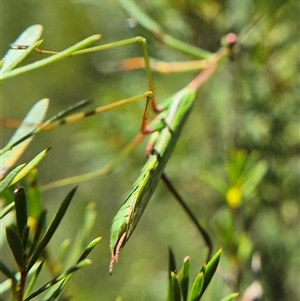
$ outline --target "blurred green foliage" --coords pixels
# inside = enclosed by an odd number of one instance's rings
[[[70,241],[64,241],[59,248],[55,258],[48,254],[48,249],[49,243],[59,226],[71,202],[77,188],[71,190],[61,203],[49,225],[46,226],[47,209],[42,209],[36,217],[28,212],[27,208],[31,206],[36,207],[41,204],[41,200],[37,192],[33,193],[28,192],[30,205],[28,207],[26,193],[23,187],[18,187],[11,196],[15,199],[12,203],[1,209],[1,227],[5,226],[5,232],[8,247],[14,260],[14,264],[10,263],[6,256],[1,256],[0,263],[0,270],[6,280],[0,282],[1,300],[9,300],[28,301],[45,292],[42,300],[57,300],[57,297],[61,297],[63,291],[75,272],[91,264],[91,262],[87,257],[101,239],[99,237],[95,239],[86,246],[86,243],[96,216],[93,204],[90,204],[85,211],[83,223],[81,224],[74,244],[70,247]],[[47,266],[53,278],[42,285],[40,283],[40,275],[46,275],[43,268]],[[40,190],[32,181],[30,190]],[[8,199],[9,191],[7,190],[3,196]],[[5,248],[3,242],[0,249]],[[10,210],[13,203],[14,210]],[[30,177],[34,180],[34,174]],[[1,207],[6,204],[3,202]],[[9,225],[5,225],[8,221]],[[61,299],[65,299],[64,295]]]
[[[254,250],[261,252],[262,267],[261,280],[265,300],[296,300],[299,295],[299,145],[299,84],[297,80],[299,46],[297,28],[299,9],[294,1],[224,1],[216,0],[194,1],[156,1],[140,2],[141,7],[171,34],[184,41],[211,51],[217,50],[222,36],[231,31],[245,36],[235,57],[203,89],[166,170],[175,185],[213,237],[216,248],[223,247],[220,278],[214,278],[205,296],[206,300],[220,300],[222,296],[237,290],[243,291],[253,282],[250,267],[251,256]],[[54,238],[53,250],[67,236],[74,237],[84,208],[92,201],[97,203],[98,218],[94,234],[103,236],[103,243],[91,257],[94,263],[89,269],[90,274],[80,273],[73,278],[72,294],[75,300],[113,300],[120,296],[125,300],[162,300],[166,294],[167,280],[167,247],[171,246],[180,261],[187,253],[196,265],[192,265],[192,273],[199,273],[193,267],[202,265],[205,255],[205,249],[195,230],[163,186],[159,186],[136,231],[126,246],[112,278],[108,276],[109,251],[108,247],[109,231],[112,218],[122,203],[144,162],[144,144],[109,176],[80,184],[76,207],[65,217],[64,230]],[[36,101],[47,96],[51,100],[49,116],[84,98],[93,98],[96,105],[102,105],[146,91],[146,78],[142,70],[125,73],[104,73],[103,63],[141,55],[139,47],[131,46],[68,59],[47,67],[7,81],[1,87],[1,116],[11,118],[21,118]],[[31,1],[2,1],[0,7],[1,19],[1,58],[7,50],[9,45],[24,29],[33,24],[42,24],[44,29],[42,49],[59,51],[95,33],[102,33],[102,44],[142,34],[148,39],[150,56],[167,61],[181,61],[193,59],[155,41],[153,35],[140,27],[128,28],[125,21],[129,17],[115,1]],[[54,131],[38,135],[21,162],[51,145],[53,148],[39,168],[41,184],[100,168],[112,158],[138,133],[143,107],[143,102],[118,109]],[[158,101],[175,92],[195,77],[195,73],[154,75]],[[68,187],[44,192],[45,205],[54,211],[63,195],[68,191]],[[11,130],[1,129],[1,145],[11,136]],[[39,54],[34,54],[28,61],[40,59]],[[228,289],[222,279],[230,285]]]

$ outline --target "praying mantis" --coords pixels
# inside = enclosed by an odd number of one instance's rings
[[[162,112],[156,118],[147,128],[147,132],[151,133],[150,142],[147,147],[148,159],[141,172],[140,175],[134,184],[132,190],[113,220],[111,232],[111,240],[110,245],[112,257],[109,270],[111,274],[114,263],[118,261],[120,250],[125,244],[133,232],[161,177],[165,182],[166,180],[163,171],[180,135],[183,126],[189,114],[196,99],[196,92],[202,86],[205,81],[209,79],[216,70],[219,65],[221,60],[227,57],[230,53],[228,45],[218,51],[211,60],[208,67],[201,72],[197,77],[184,88],[168,99],[162,105]],[[226,37],[229,45],[233,45],[236,41],[236,36],[231,34]]]
[[[270,122],[271,116],[268,114],[276,111],[268,109],[275,107],[281,111],[282,115],[287,115],[286,119],[290,119],[290,115],[282,113],[287,111],[282,108],[290,107],[290,102],[286,102],[287,98],[282,96],[277,89],[272,91],[272,95],[266,95],[268,99],[261,97],[266,90],[260,88],[266,87],[270,83],[268,75],[276,77],[274,73],[274,69],[288,70],[287,64],[284,64],[286,57],[291,57],[291,52],[287,51],[289,48],[288,43],[291,32],[281,36],[282,30],[280,19],[285,15],[272,9],[272,16],[267,20],[268,24],[263,23],[263,27],[254,32],[254,39],[250,39],[241,47],[246,47],[246,51],[241,53],[238,60],[226,65],[210,82],[208,87],[201,92],[201,98],[196,101],[178,140],[177,146],[170,156],[164,171],[177,183],[176,187],[186,195],[187,200],[194,208],[198,218],[204,220],[205,225],[209,225],[207,229],[212,231],[214,238],[218,240],[224,251],[222,261],[232,258],[240,258],[236,252],[241,250],[238,246],[243,244],[233,243],[232,239],[228,240],[228,244],[223,242],[228,236],[221,236],[229,229],[226,228],[228,219],[224,218],[224,211],[233,212],[235,213],[231,220],[236,220],[239,224],[233,223],[232,237],[239,233],[244,234],[241,230],[241,218],[246,217],[245,222],[245,226],[246,234],[250,234],[253,242],[259,247],[262,241],[265,247],[265,240],[260,239],[264,233],[269,237],[270,232],[262,231],[263,227],[258,226],[250,229],[249,224],[255,226],[259,221],[263,220],[266,225],[272,220],[268,209],[267,214],[261,215],[260,204],[246,203],[244,199],[240,208],[236,209],[227,207],[225,196],[217,191],[212,195],[203,181],[203,176],[206,173],[217,175],[222,179],[224,183],[230,185],[230,178],[226,177],[228,171],[225,166],[227,164],[226,151],[230,148],[244,148],[241,150],[247,152],[259,145],[262,147],[254,150],[260,152],[265,152],[265,147],[271,141],[270,147],[276,147],[276,138],[280,138],[276,131],[275,136],[270,134],[263,137],[265,143],[260,144],[259,139],[254,144],[249,133],[253,133],[253,138],[260,138],[256,136],[257,128],[252,122],[256,114],[260,110],[252,109],[254,106],[261,108]],[[99,254],[104,260],[104,276],[99,282],[99,277],[88,277],[89,283],[93,280],[98,283],[95,285],[101,292],[100,283],[107,281],[114,285],[121,278],[119,286],[126,288],[130,287],[130,284],[134,284],[134,290],[140,292],[141,290],[135,285],[137,281],[130,276],[133,274],[137,275],[139,283],[148,284],[148,279],[152,282],[155,277],[156,283],[162,279],[157,276],[162,275],[162,270],[166,271],[165,266],[167,266],[165,252],[167,245],[171,245],[181,253],[177,253],[176,256],[183,256],[182,252],[190,254],[192,259],[198,261],[206,257],[198,253],[203,243],[198,239],[193,240],[193,232],[189,232],[189,228],[193,227],[189,221],[186,222],[180,215],[185,213],[178,212],[179,216],[176,215],[176,205],[173,206],[169,201],[168,196],[164,194],[165,191],[160,183],[157,188],[135,230],[136,230],[125,244],[120,250],[119,265],[115,264],[114,269],[115,274],[113,278],[108,277],[107,268],[110,260],[109,243],[104,240],[104,251],[106,255]],[[68,171],[60,170],[54,175],[46,174],[48,179],[45,180],[44,170],[45,165],[41,166],[39,182],[43,184],[52,179],[57,179],[65,177],[69,175],[76,175],[84,171],[79,171],[79,166],[90,170],[94,170],[95,166],[103,166],[109,160],[108,157],[115,157],[114,150],[119,150],[124,141],[129,141],[128,135],[134,137],[134,131],[138,132],[138,127],[134,126],[137,121],[126,117],[129,111],[132,116],[138,116],[142,117],[141,113],[134,111],[135,104],[127,108],[112,112],[99,117],[94,118],[74,126],[77,127],[82,126],[86,129],[81,132],[76,132],[76,136],[72,134],[72,140],[68,140],[68,145],[64,140],[65,150],[71,155],[66,159],[78,157],[80,161],[72,164],[66,161],[63,166],[68,167]],[[143,157],[144,153],[141,146],[139,146],[124,165],[120,164],[114,174],[102,179],[96,179],[88,183],[80,185],[80,193],[86,198],[82,201],[89,199],[96,199],[99,213],[103,215],[104,218],[100,215],[98,220],[97,231],[109,240],[109,236],[105,231],[107,224],[109,232],[109,227],[114,215],[122,204],[130,190],[131,185],[135,182],[145,161]],[[240,6],[229,6],[233,2],[213,2],[224,6],[218,9],[225,9],[225,13],[221,12],[220,15],[212,15],[206,19],[199,18],[189,19],[190,15],[183,14],[179,13],[178,7],[182,7],[183,3],[188,3],[191,15],[192,14],[200,11],[194,8],[196,4],[203,16],[202,6],[208,6],[210,15],[216,7],[210,6],[210,2],[206,3],[195,3],[191,4],[187,1],[177,2],[175,10],[179,15],[186,17],[189,24],[185,23],[189,31],[182,32],[180,40],[193,40],[191,43],[195,45],[202,45],[204,49],[215,50],[216,39],[220,32],[226,33],[230,29],[239,32],[238,28],[244,28],[250,18],[259,11],[256,8],[257,3],[252,3],[251,9],[249,9],[250,1],[242,4],[248,5],[247,10],[243,10]],[[154,79],[158,100],[158,105],[167,96],[172,94],[180,89],[188,82],[187,78],[194,75],[196,73],[161,76],[154,73]],[[102,78],[97,77],[97,90],[94,87],[90,90],[84,88],[85,95],[76,94],[78,90],[65,89],[66,93],[72,90],[76,98],[58,94],[57,98],[44,92],[42,96],[50,97],[52,103],[60,103],[61,109],[67,106],[65,102],[69,99],[74,103],[77,97],[80,99],[88,97],[92,98],[98,101],[98,95],[103,96],[110,95],[100,90],[103,85]],[[122,83],[119,85],[121,77],[120,72],[113,74],[109,74],[107,78],[113,80],[113,88],[118,87],[120,92],[126,95],[136,94],[139,89],[145,87],[142,85],[136,85],[135,81],[130,88],[131,80],[127,81],[131,76],[138,74],[142,81],[146,78],[141,71],[125,73],[126,79],[122,79]],[[180,55],[175,57],[177,51],[169,50],[164,44],[154,43],[151,46],[151,34],[149,34],[150,48],[150,55],[163,60],[171,61],[180,60]],[[163,2],[139,2],[154,18],[159,20],[160,14],[164,16],[164,20],[158,22],[167,26],[170,24],[168,32],[172,32],[172,18],[169,17],[165,18],[166,11],[159,11],[160,7],[155,10],[154,6],[157,5],[161,6]],[[99,25],[97,30],[93,29],[89,31],[81,32],[85,37],[90,33],[99,32],[106,38],[112,41],[119,39],[118,34],[109,34],[103,30],[104,26]],[[108,51],[108,55],[115,52],[118,56],[114,57],[106,58],[107,61],[118,61],[121,56],[129,57],[131,56],[122,49],[114,51]],[[240,276],[235,279],[240,279],[241,271],[247,279],[246,271],[243,268],[247,259],[243,252],[244,259],[240,262],[238,271],[233,274]],[[49,44],[42,47],[49,49],[57,48],[62,49],[57,44],[57,40],[48,41],[46,36],[45,42]],[[116,93],[112,91],[109,102],[123,98]],[[41,138],[48,137],[47,145],[53,144],[51,134],[41,134]],[[68,134],[74,129],[73,126],[68,126],[60,131],[62,136],[68,130]],[[208,35],[203,34],[203,23],[209,28],[212,39]],[[141,34],[147,36],[147,34],[138,32],[140,28],[136,28],[130,31],[128,30],[130,36],[134,30],[133,35]],[[53,158],[53,150],[56,150],[56,144],[48,154],[47,160],[42,164],[48,164],[49,155]],[[25,96],[30,102],[30,98],[24,93],[24,99],[18,98],[22,100],[21,109],[26,107],[25,100]],[[247,216],[250,208],[254,209],[252,218],[253,224]],[[150,284],[147,291],[157,292],[158,288]],[[80,58],[66,59],[75,66]],[[45,193],[46,198],[49,194],[55,194],[63,189],[58,189]],[[77,21],[82,26],[85,24],[91,25],[90,19],[86,19],[88,22]],[[209,59],[207,60],[197,60],[203,63],[205,69],[209,63]],[[291,81],[284,80],[285,89],[290,90],[289,82]],[[269,187],[267,184],[266,187],[260,187],[259,192],[268,191]],[[4,97],[5,101],[11,100],[11,104],[15,103],[15,98]],[[70,43],[66,36],[61,36],[66,45]],[[89,196],[84,190],[85,187],[94,188],[88,190],[92,193]],[[246,287],[245,283],[239,281],[235,286]],[[52,32],[52,28],[42,21],[48,31]],[[67,80],[72,82],[75,78],[75,72]],[[93,54],[94,58],[102,57],[102,53]],[[152,278],[154,268],[159,274]],[[277,88],[284,89],[282,85],[278,86],[278,82],[274,83]],[[111,23],[107,22],[110,28],[114,26],[116,22]],[[282,45],[281,51],[276,49],[276,45]],[[274,59],[267,64],[267,56]],[[285,55],[285,60],[280,60],[280,54]],[[6,111],[4,114],[10,118],[11,113]],[[85,74],[85,80],[89,80],[91,76]],[[62,35],[62,32],[55,31],[58,37]],[[237,12],[240,13],[244,12],[244,18],[240,14],[238,19]],[[128,64],[127,69],[134,69],[132,65]],[[112,122],[105,122],[110,115]],[[264,155],[269,156],[271,160],[272,155],[268,152]],[[102,272],[102,268],[97,269],[97,274]],[[146,300],[155,300],[147,295]],[[129,298],[125,296],[125,299],[134,300],[134,296]],[[123,87],[123,82],[127,85],[129,82],[127,89]],[[182,56],[184,60],[192,58],[190,57]],[[145,136],[144,143],[147,141],[149,136]],[[87,127],[88,123],[90,126],[94,122],[98,124]],[[176,26],[178,21],[183,20],[179,18],[175,22]],[[57,136],[58,141],[62,141],[61,137]],[[59,161],[61,156],[54,156]],[[110,292],[115,292],[115,289],[109,289]],[[64,26],[60,22],[58,28]],[[104,73],[104,82],[106,86],[106,79]],[[141,101],[140,111],[144,103]],[[260,54],[266,54],[263,59]],[[281,164],[278,170],[283,170]],[[123,176],[124,180],[120,179],[119,175]],[[118,129],[120,123],[123,128]],[[103,143],[108,146],[102,148]],[[125,33],[119,30],[120,35]],[[140,55],[140,53],[135,53],[134,56]],[[170,82],[174,79],[175,85]],[[100,14],[97,10],[98,20]],[[176,32],[176,37],[181,35]],[[117,15],[119,9],[115,9]],[[51,83],[51,77],[49,77],[49,83]],[[96,93],[89,93],[92,91],[97,91]],[[280,152],[280,160],[283,159]],[[212,176],[210,180],[216,180]],[[260,9],[263,4],[259,3]],[[281,106],[275,105],[280,102]],[[103,128],[101,123],[106,124]],[[270,136],[271,140],[265,139]],[[19,116],[14,115],[15,118],[19,118]],[[201,25],[198,27],[198,20]],[[50,74],[46,73],[45,78]],[[58,112],[60,109],[53,109]],[[100,1],[98,5],[103,5]],[[158,49],[160,53],[154,51]],[[288,103],[284,107],[283,103]],[[216,300],[217,298],[207,298]],[[255,59],[260,58],[259,62]],[[164,272],[163,278],[166,279]],[[156,67],[151,65],[150,61],[151,68]],[[149,120],[148,125],[152,123]],[[272,266],[270,270],[272,275]],[[292,106],[291,110],[295,111]],[[124,191],[126,195],[122,195]],[[139,295],[139,299],[143,299]],[[11,38],[9,42],[13,41]],[[264,71],[260,73],[259,70]]]
[[[195,47],[189,47],[180,43],[176,44],[178,48],[187,52],[195,55],[200,59],[204,58],[205,62],[202,65],[203,71],[185,87],[177,93],[163,102],[157,103],[154,88],[153,80],[151,75],[149,58],[145,39],[139,37],[125,41],[117,42],[107,45],[97,46],[82,50],[78,50],[74,55],[78,55],[130,44],[131,43],[140,43],[142,47],[145,67],[148,80],[148,85],[149,91],[129,99],[125,99],[105,108],[101,108],[85,113],[79,113],[61,120],[57,124],[47,127],[50,129],[62,124],[74,122],[86,117],[101,113],[110,109],[146,98],[146,106],[142,119],[141,134],[118,155],[116,159],[99,171],[93,172],[83,176],[78,176],[72,179],[60,182],[61,185],[79,180],[93,178],[98,175],[105,174],[118,164],[129,151],[148,135],[150,134],[150,141],[147,147],[147,154],[148,158],[141,172],[124,204],[117,213],[112,223],[110,247],[111,253],[111,260],[108,272],[112,273],[113,267],[118,260],[119,255],[121,248],[125,245],[135,228],[160,179],[167,183],[167,179],[164,174],[164,169],[180,136],[182,128],[191,111],[199,89],[230,56],[232,48],[238,39],[235,34],[230,34],[225,37],[225,45],[221,47],[219,51],[213,54]],[[151,106],[159,114],[152,122],[148,122],[149,111]],[[136,9],[133,2],[129,1],[122,1],[123,5],[127,7],[133,15]],[[160,30],[155,23],[151,20],[149,29],[152,31]],[[149,17],[142,15],[143,22],[149,22]],[[169,41],[174,47],[174,41],[168,37],[165,42]],[[139,19],[140,11],[138,15],[134,15],[135,18]]]

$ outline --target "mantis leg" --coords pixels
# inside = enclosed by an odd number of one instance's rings
[[[213,246],[212,241],[209,235],[202,225],[197,221],[197,219],[193,213],[189,208],[173,185],[171,183],[167,177],[165,173],[163,173],[161,177],[161,179],[172,194],[182,207],[197,229],[200,234],[203,238],[208,248],[208,252],[206,260],[207,263],[210,260],[213,249]]]

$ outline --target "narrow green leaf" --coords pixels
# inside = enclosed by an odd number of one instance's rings
[[[57,123],[57,125],[60,125],[60,119],[61,119],[75,111],[84,107],[88,105],[92,102],[91,98],[86,100],[82,100],[70,106],[66,109],[53,116],[46,121],[42,123],[42,119],[40,122],[33,123],[33,120],[32,122],[31,131],[27,131],[27,133],[19,138],[19,139],[13,141],[13,143],[6,146],[4,150],[1,150],[2,154],[5,150],[9,150],[20,144],[21,144],[29,139],[32,139],[32,137],[41,131],[45,129],[51,124],[51,128],[55,127],[55,123]],[[38,110],[38,113],[40,113],[40,110]],[[26,125],[28,122],[26,119]],[[26,118],[27,119],[27,115]]]
[[[15,203],[11,203],[9,204],[1,211],[0,215],[0,219],[1,219],[15,208]]]
[[[68,253],[70,249],[71,243],[71,239],[65,239],[60,246],[57,256],[57,260],[60,262],[64,263],[65,262],[68,255]]]
[[[10,186],[14,184],[24,177],[33,169],[44,159],[51,148],[47,148],[49,149],[46,149],[41,152],[24,167],[17,175],[11,183]]]
[[[169,253],[169,271],[168,278],[169,276],[168,283],[168,295],[167,300],[169,301],[173,301],[174,299],[174,290],[173,286],[172,273],[176,272],[176,262],[174,254],[171,248],[168,249]]]
[[[7,267],[5,263],[0,260],[0,271],[10,279],[14,282],[17,282],[17,280],[13,271],[12,271]]]
[[[165,34],[159,24],[156,22],[148,15],[139,8],[134,1],[130,0],[119,0],[121,5],[134,19],[138,21],[138,23],[151,32],[152,32],[155,37],[166,44],[178,50],[195,56],[201,58],[207,59],[211,57],[212,53],[198,47],[188,44],[169,35]]]
[[[24,250],[26,250],[26,248],[28,240],[30,228],[31,227],[27,226],[24,228],[22,239],[22,242]]]
[[[93,100],[91,99],[84,99],[80,101],[79,101],[74,104],[70,106],[66,109],[61,111],[60,112],[49,119],[42,125],[42,127],[46,126],[60,120],[73,113],[93,103]]]
[[[46,121],[47,122],[42,123],[43,119],[48,107],[49,99],[42,99],[32,107],[32,108],[26,116],[21,125],[13,136],[4,148],[0,152],[3,164],[1,168],[1,173],[3,177],[7,171],[17,160],[22,154],[32,140],[34,135],[35,135],[49,125],[54,123],[65,116],[91,103],[93,100],[82,100],[62,111],[57,114]]]
[[[173,252],[171,248],[169,248],[169,269],[170,273],[172,271],[176,273],[177,269],[175,257]]]
[[[7,240],[14,257],[16,262],[20,269],[21,271],[24,267],[24,263],[25,265],[24,258],[24,251],[22,242],[16,230],[13,226],[10,226],[6,228],[6,234]]]
[[[181,296],[180,285],[177,275],[172,271],[171,270],[170,275],[169,288],[168,301],[179,301],[181,300]]]
[[[74,243],[73,245],[71,254],[68,257],[68,259],[66,263],[66,267],[72,264],[77,260],[80,255],[82,251],[86,246],[87,242],[89,241],[89,237],[93,227],[94,226],[97,214],[95,208],[95,203],[91,203],[87,205],[87,206],[84,213],[83,221],[84,222],[80,223],[80,227]]]
[[[99,242],[101,239],[101,237],[95,239],[89,243],[87,247],[83,246],[83,244],[87,238],[90,233],[91,228],[94,224],[94,220],[96,216],[93,203],[89,203],[87,207],[85,213],[84,222],[77,236],[76,237],[76,241],[73,246],[71,255],[68,256],[67,265],[71,264],[70,263],[72,259],[74,263],[74,256],[77,255],[77,263],[85,259]],[[55,292],[49,292],[46,299],[44,300],[52,300],[48,295],[57,298],[58,296],[64,289],[66,287],[72,276],[73,275],[68,275],[60,285]],[[61,247],[60,254],[57,256],[60,258],[65,256],[68,249],[70,245],[69,241],[66,241]],[[85,251],[78,257],[78,251],[82,252],[82,248]]]
[[[246,232],[242,232],[238,237],[236,255],[238,259],[242,262],[246,261],[247,259],[251,257],[251,255],[253,252],[253,248],[254,248],[252,239]]]
[[[63,201],[50,224],[41,240],[31,258],[28,265],[28,269],[30,269],[34,264],[40,256],[44,249],[47,245],[55,232],[66,212],[71,201],[76,191],[77,187],[74,187],[69,193]]]
[[[2,194],[6,188],[7,189],[9,187],[16,176],[25,166],[27,164],[23,164],[18,166],[14,169],[2,180],[1,179],[0,186],[0,194]]]
[[[204,274],[204,282],[202,291],[200,297],[202,296],[210,282],[217,268],[220,258],[222,252],[222,248],[220,248],[217,252],[207,264],[206,264],[202,270]]]
[[[247,159],[247,155],[246,151],[242,150],[238,150],[234,149],[235,150],[230,150],[228,164],[227,162],[226,166],[230,181],[230,183],[235,183],[239,182],[240,177],[242,176],[245,170],[246,166]]]
[[[189,279],[190,269],[190,260],[189,256],[186,256],[183,261],[183,265],[181,269],[178,273],[178,278],[181,286],[181,290],[183,299],[183,301],[186,301],[188,296]]]
[[[20,274],[18,271],[15,275],[15,278],[17,282],[14,282],[10,279],[5,280],[0,283],[0,292],[3,293],[8,291],[9,290],[16,292],[17,290],[16,286],[18,281],[20,280]],[[37,264],[29,271],[28,276],[28,277],[32,275],[33,275],[36,270],[38,266],[38,264]],[[17,300],[17,298],[16,296],[14,300]]]
[[[99,237],[90,242],[90,243],[85,250],[78,260],[77,263],[77,264],[86,259],[86,258],[89,254],[99,242],[101,239],[101,237]],[[50,296],[55,300],[64,289],[72,277],[73,274],[70,275],[64,279],[64,281],[60,284],[59,288]],[[46,299],[49,300],[53,300],[50,298]]]
[[[28,220],[27,211],[27,202],[24,188],[22,187],[18,187],[14,192],[14,199],[15,205],[16,219],[17,227],[20,238],[23,239],[23,237],[24,231],[27,226],[27,218]]]
[[[37,169],[34,169],[30,171],[30,172],[27,176],[28,187],[27,190],[28,199],[30,199],[30,205],[28,209],[28,215],[32,218],[37,219],[43,209],[43,205],[40,188],[38,184],[38,176],[37,178],[38,173]]]
[[[204,277],[203,272],[200,272],[196,277],[195,281],[194,281],[191,289],[191,293],[189,297],[189,301],[198,301],[200,299],[201,293],[203,289],[204,281]]]
[[[246,201],[247,200],[248,200],[257,186],[261,181],[266,173],[268,169],[268,164],[264,161],[259,161],[259,162],[255,164],[247,174],[245,178],[245,181],[242,187],[243,191],[243,195]]]
[[[8,169],[12,167],[20,157],[28,146],[31,141],[32,141],[33,137],[31,137],[23,141],[21,139],[31,133],[43,120],[48,108],[49,103],[49,99],[45,98],[36,103],[30,110],[25,117],[23,121],[17,130],[0,153],[2,162],[1,173],[2,177],[6,174]]]
[[[141,25],[150,31],[162,35],[162,29],[160,25],[152,19],[143,11],[136,5],[134,1],[119,0],[119,2],[124,9],[136,20],[138,21],[140,25]]]
[[[94,35],[92,36],[87,38],[68,48],[58,53],[46,58],[27,65],[25,66],[20,67],[8,72],[5,72],[5,74],[0,74],[0,81],[2,81],[9,78],[20,75],[27,72],[43,67],[68,57],[73,53],[88,46],[93,43],[99,40],[100,39],[100,35]]]
[[[41,261],[41,262],[38,266],[32,277],[28,286],[25,295],[24,293],[25,298],[31,294],[29,293],[31,293],[36,282],[41,271],[44,264],[44,261]]]
[[[86,248],[82,254],[79,258],[77,262],[78,263],[85,259],[100,241],[101,239],[101,237],[99,237],[95,239],[91,242],[89,244]]]
[[[5,55],[3,60],[3,64],[0,70],[1,73],[4,73],[10,70],[11,70],[24,60],[25,57],[27,56],[34,50],[35,46],[34,47],[30,47],[23,49],[10,49]],[[38,25],[33,25],[27,28],[17,39],[13,44],[23,46],[32,46],[41,36],[43,28],[41,25],[37,24]]]
[[[169,272],[168,275],[168,290],[167,299],[165,300],[169,301],[173,301],[174,300],[173,285],[172,279],[172,275],[171,273],[173,272]]]
[[[209,185],[213,188],[218,191],[223,195],[225,195],[227,190],[228,186],[225,181],[224,181],[217,176],[208,172],[204,171],[201,171],[201,173],[199,177],[201,181],[203,181]]]
[[[221,299],[221,301],[231,301],[238,297],[239,293],[233,293]]]
[[[70,275],[74,273],[78,270],[91,264],[91,260],[87,259],[84,260],[68,269],[67,271],[56,277],[44,285],[36,291],[23,300],[26,301],[27,301],[32,299],[43,292],[47,290],[57,283],[63,280]]]
[[[35,233],[33,239],[30,249],[28,253],[28,258],[30,259],[32,255],[36,250],[36,248],[40,240],[42,234],[45,229],[46,219],[47,211],[45,208],[40,214],[37,221],[35,229]]]

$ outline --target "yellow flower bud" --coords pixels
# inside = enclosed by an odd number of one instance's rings
[[[242,199],[242,192],[240,187],[234,186],[227,191],[226,195],[226,199],[229,206],[233,208],[237,208],[241,205]]]

